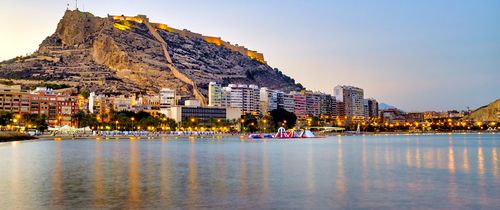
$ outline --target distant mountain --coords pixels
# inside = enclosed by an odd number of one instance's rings
[[[500,122],[500,99],[497,99],[497,100],[487,105],[481,107],[477,109],[467,116],[466,115],[465,119],[475,121],[482,121],[480,122],[489,121]]]
[[[36,52],[26,57],[21,56],[0,63],[0,78],[11,79],[18,84],[24,82],[28,85],[38,82],[57,82],[66,84],[78,89],[88,89],[95,92],[114,95],[131,93],[154,94],[162,88],[175,89],[180,95],[191,96],[206,104],[208,84],[212,80],[223,84],[234,83],[253,84],[283,91],[300,90],[301,86],[280,71],[269,66],[261,53],[225,41],[218,37],[211,37],[184,30],[172,28],[165,24],[153,23],[144,15],[132,16],[119,16],[97,17],[87,12],[67,10],[57,26],[56,32],[43,41]]]
[[[394,106],[389,104],[383,103],[379,103],[379,110],[384,110],[393,108],[397,108]]]

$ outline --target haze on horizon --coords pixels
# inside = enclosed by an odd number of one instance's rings
[[[165,23],[177,28],[184,28],[198,33],[221,37],[225,40],[262,52],[271,66],[281,70],[309,89],[332,93],[335,85],[341,84],[358,86],[365,90],[365,97],[371,97],[407,111],[416,111],[476,108],[500,98],[500,1],[490,0],[470,1],[460,0],[434,1],[428,0],[411,2],[407,1],[300,1],[296,0],[282,1],[233,1],[229,0],[201,1],[156,1],[152,0],[138,1],[129,0],[113,1],[79,0],[79,9],[104,17],[108,14],[121,15],[146,14],[152,21]],[[0,61],[34,52],[42,40],[53,33],[68,4],[70,9],[75,9],[75,2],[58,0],[34,1],[3,0],[0,4],[0,13],[2,33],[0,41]]]

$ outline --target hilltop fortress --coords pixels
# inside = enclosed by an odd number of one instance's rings
[[[202,39],[208,42],[218,46],[222,46],[230,50],[241,53],[243,55],[247,56],[252,59],[254,59],[264,64],[268,64],[267,63],[264,58],[263,54],[256,51],[250,50],[243,46],[239,46],[238,44],[234,45],[221,39],[220,37],[207,36],[184,29],[182,30],[170,27],[166,24],[160,23],[155,23],[149,22],[149,18],[144,15],[130,16],[124,16],[108,15],[108,19],[109,18],[115,21],[114,27],[121,30],[127,30],[131,28],[126,25],[126,22],[118,22],[121,21],[131,21],[137,23],[144,24],[148,24],[158,30],[162,30],[192,38],[197,38]]]
[[[253,84],[287,92],[301,89],[294,79],[286,75],[281,71],[268,65],[261,53],[224,41],[220,37],[206,36],[186,30],[180,30],[161,23],[151,23],[145,15],[129,16],[115,16],[99,17],[87,12],[75,10],[66,10],[54,33],[48,36],[34,53],[26,56],[20,56],[0,63],[0,79],[9,79],[13,83],[31,87],[31,83],[36,84],[51,83],[66,84],[76,92],[83,90],[108,95],[154,95],[164,88],[175,90],[177,94],[187,99],[197,99],[203,104],[207,104],[208,84],[213,81],[222,84]]]

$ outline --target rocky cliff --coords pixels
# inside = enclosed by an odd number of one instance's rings
[[[483,106],[477,109],[470,114],[465,119],[474,121],[483,122],[500,122],[500,99],[497,100],[485,106]]]
[[[45,39],[40,45],[38,50],[30,56],[24,57],[19,57],[0,63],[0,78],[4,78],[16,80],[34,80],[67,82],[79,89],[87,89],[101,93],[110,94],[156,94],[160,88],[166,87],[174,89],[182,95],[192,96],[204,102],[206,98],[209,81],[216,81],[223,84],[236,83],[256,84],[261,86],[288,91],[300,89],[293,79],[276,69],[271,68],[264,60],[263,55],[240,46],[230,44],[218,38],[207,37],[184,30],[173,29],[164,24],[150,23],[145,16],[126,17],[122,16],[97,17],[89,13],[67,10],[59,23],[55,33]]]

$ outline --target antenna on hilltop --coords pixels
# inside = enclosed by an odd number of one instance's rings
[[[75,0],[75,9],[78,10],[78,0]]]

